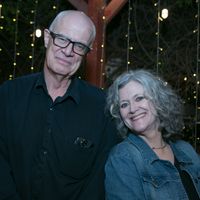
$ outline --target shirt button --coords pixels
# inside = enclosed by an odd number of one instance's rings
[[[50,111],[53,111],[53,108],[50,108]]]

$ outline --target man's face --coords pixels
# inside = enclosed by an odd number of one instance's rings
[[[45,40],[46,54],[45,67],[53,73],[64,77],[71,77],[78,69],[79,68],[82,61],[83,56],[76,54],[73,50],[73,43],[70,43],[67,47],[63,48],[56,46],[53,42],[53,38],[49,31],[49,30],[46,29],[44,33]],[[62,19],[53,32],[56,34],[58,34],[61,39],[67,38],[74,42],[78,42],[84,45],[88,46],[89,44],[91,34],[90,30],[91,30],[87,25],[79,22],[78,19],[71,19],[71,21],[69,17],[66,19]]]

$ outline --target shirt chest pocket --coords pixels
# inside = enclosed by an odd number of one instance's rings
[[[77,138],[71,140],[65,141],[65,143],[61,145],[57,148],[57,154],[58,166],[62,174],[69,176],[76,179],[82,178],[86,176],[87,176],[91,169],[95,156],[95,145],[89,140],[85,138],[81,137],[77,137]]]
[[[156,176],[147,175],[143,176],[143,181],[148,184],[149,184],[155,188],[159,188],[163,187],[169,182],[175,182],[177,181],[173,178],[164,176]]]
[[[143,185],[145,193],[148,198],[146,199],[161,199],[159,200],[168,199],[179,199],[177,195],[177,188],[180,188],[180,181],[176,175],[172,176],[165,176],[163,172],[163,175],[161,174],[148,175],[144,175],[142,179],[143,181]],[[178,194],[180,192],[179,190]]]

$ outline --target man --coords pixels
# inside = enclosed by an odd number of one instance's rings
[[[104,111],[105,96],[102,90],[90,85],[82,80],[78,79],[74,76],[80,65],[83,58],[90,50],[95,37],[95,28],[93,23],[84,13],[77,11],[64,11],[59,13],[52,23],[49,28],[44,30],[44,42],[46,49],[46,55],[43,72],[25,76],[14,80],[5,82],[0,88],[0,200],[104,200],[104,166],[107,155],[111,147],[117,142],[116,131],[109,117]]]

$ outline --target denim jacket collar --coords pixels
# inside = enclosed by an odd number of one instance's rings
[[[152,163],[156,161],[160,159],[159,158],[149,146],[142,138],[132,133],[130,133],[127,138],[127,141],[135,146],[141,153],[146,163],[147,162],[150,164],[154,164]],[[189,157],[184,153],[179,145],[170,141],[169,144],[173,151],[176,156],[177,161],[185,164],[189,164],[193,162],[192,161],[190,157]]]
[[[191,164],[192,162],[191,156],[190,158],[183,150],[183,147],[178,144],[180,143],[177,143],[169,142],[170,146],[172,149],[172,150],[176,156],[176,160],[177,159],[179,163],[187,164]]]

